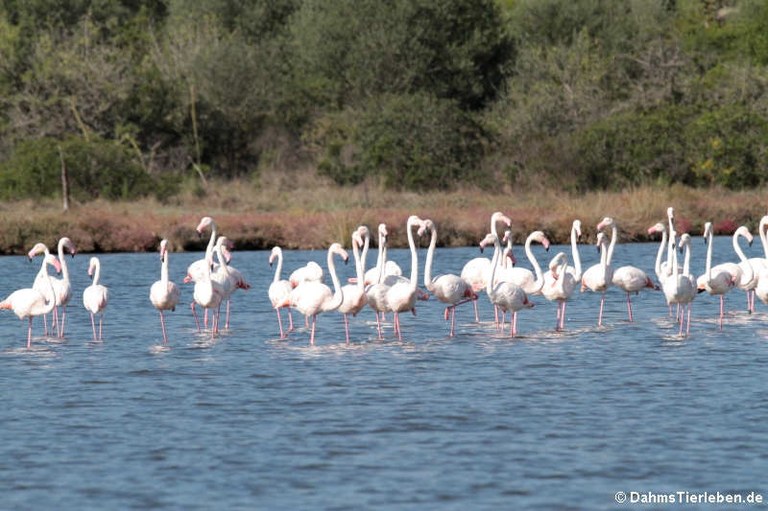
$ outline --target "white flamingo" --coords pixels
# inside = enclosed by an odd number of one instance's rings
[[[608,263],[608,254],[609,250],[606,235],[598,229],[596,244],[600,252],[600,263],[594,265],[589,268],[583,273],[581,281],[581,293],[588,289],[592,291],[601,293],[601,296],[598,319],[598,326],[602,326],[602,321],[605,297],[605,293],[612,282],[613,273],[613,269]]]
[[[467,262],[462,269],[460,276],[471,285],[474,292],[478,293],[486,288],[487,283],[490,277],[491,267],[491,260],[485,257],[476,257]],[[490,220],[490,232],[498,237],[497,230],[497,226],[498,222],[503,222],[507,227],[511,227],[511,219],[502,213],[497,211],[492,214]],[[477,300],[473,304],[475,315],[475,321],[479,322]]]
[[[346,285],[342,287],[343,300],[338,310],[343,316],[345,327],[346,343],[350,343],[349,330],[349,315],[355,316],[367,304],[367,296],[365,292],[365,260],[370,242],[370,232],[367,226],[359,226],[352,234],[352,244],[356,275],[355,283]],[[359,250],[362,245],[362,258]]]
[[[47,268],[48,264],[53,266],[56,271],[60,271],[60,264],[57,258],[49,253],[47,249],[38,251],[39,246],[46,247],[42,244],[38,244],[27,254],[30,260],[39,253],[44,253],[43,261],[38,273],[47,284],[49,293],[45,294],[33,288],[27,288],[16,290],[0,303],[0,309],[11,309],[20,320],[28,319],[27,349],[31,348],[32,330],[32,321],[34,317],[50,313],[55,306],[55,301],[52,284]]]
[[[703,236],[708,245],[707,249],[706,272],[697,279],[697,285],[699,292],[705,291],[720,298],[720,306],[719,325],[722,330],[724,316],[724,296],[745,277],[750,281],[752,269],[748,264],[745,269],[744,276],[738,264],[730,262],[712,266],[713,227],[711,222],[706,222]],[[738,238],[743,236],[751,245],[753,238],[745,226],[740,226],[734,233],[732,237],[732,243],[734,250],[742,262],[748,260],[739,245]]]
[[[51,281],[54,289],[54,293],[56,300],[56,305],[53,311],[53,317],[52,328],[56,328],[59,339],[64,337],[65,326],[67,307],[72,295],[68,268],[65,255],[65,248],[73,258],[76,253],[76,247],[72,241],[67,237],[62,237],[58,243],[58,257],[61,267],[61,278],[52,277]],[[61,307],[61,314],[59,314],[59,307]]]
[[[338,255],[347,263],[349,254],[337,243],[333,243],[329,248],[327,254],[327,265],[334,287],[333,291],[326,285],[318,281],[306,281],[295,287],[291,293],[288,304],[299,311],[307,318],[311,317],[311,325],[310,344],[314,345],[317,315],[321,313],[336,310],[341,304],[343,300],[343,292],[335,268],[333,256]]]
[[[290,275],[288,280],[294,288],[305,282],[323,282],[324,274],[322,267],[317,263],[313,261],[309,261],[306,265],[296,269]]]
[[[52,278],[47,275],[47,271],[43,271],[42,267],[35,278],[32,288],[45,296],[46,300],[54,300],[54,307],[53,311],[55,312],[55,302],[56,300],[55,285]],[[43,243],[38,243],[28,252],[31,254],[43,254],[47,257],[50,253],[48,247]],[[44,335],[48,336],[48,330],[47,313],[42,315],[44,330]],[[55,329],[55,322],[53,318],[51,324],[51,328]]]
[[[677,252],[673,251],[671,260],[668,265],[669,273],[662,275],[661,282],[662,290],[669,305],[675,304],[681,307],[679,317],[680,329],[678,335],[683,335],[684,325],[687,317],[687,326],[685,329],[686,335],[690,332],[691,304],[696,295],[696,287],[693,275],[690,274],[690,248],[691,240],[690,236],[686,233],[681,236],[679,246],[680,250],[685,250],[684,264],[681,271],[678,260]],[[671,239],[675,239],[675,234],[673,230]]]
[[[561,332],[564,328],[566,305],[581,279],[582,273],[581,259],[578,248],[578,240],[581,235],[581,220],[573,220],[570,238],[572,255],[574,266],[569,266],[566,254],[562,252],[558,253],[550,262],[549,271],[544,274],[544,284],[541,290],[543,296],[548,300],[558,302],[556,317],[556,330]]]
[[[758,234],[760,238],[764,253],[764,257],[757,257],[749,258],[746,263],[742,261],[738,263],[742,273],[742,280],[737,284],[739,288],[745,290],[747,295],[747,308],[750,313],[755,313],[755,304],[754,299],[756,295],[756,291],[762,273],[768,270],[768,238],[766,235],[766,228],[768,228],[768,215],[761,217],[758,228]],[[747,264],[751,266],[753,278],[748,281],[744,278],[748,273]]]
[[[149,298],[154,307],[158,310],[160,317],[161,327],[164,345],[168,343],[164,314],[166,310],[175,311],[175,309],[180,297],[180,289],[174,282],[169,279],[168,239],[161,240],[159,249],[161,264],[160,280],[154,282],[150,288]]]
[[[281,307],[288,309],[289,323],[288,332],[293,331],[293,320],[290,306],[281,305],[289,301],[291,291],[293,288],[288,280],[281,279],[281,275],[283,263],[283,255],[282,250],[279,246],[275,246],[272,250],[269,259],[270,266],[272,266],[275,259],[278,261],[272,283],[270,285],[268,291],[268,296],[272,305],[276,312],[280,333],[280,339],[286,338],[286,334],[283,328],[280,312]]]
[[[231,254],[229,251],[230,242],[225,236],[220,236],[214,249],[215,254],[220,262],[218,267],[212,276],[213,279],[219,281],[225,291],[226,310],[225,329],[229,329],[230,321],[230,311],[231,295],[238,289],[248,290],[251,286],[246,280],[241,272],[229,264],[231,260]]]
[[[531,303],[526,294],[520,286],[509,282],[500,282],[496,283],[495,279],[496,275],[498,260],[501,250],[501,244],[497,235],[490,233],[480,243],[481,250],[490,243],[493,243],[495,248],[493,259],[491,263],[491,274],[488,282],[486,286],[486,292],[490,301],[501,309],[502,313],[511,312],[512,316],[510,329],[512,337],[517,335],[517,314],[521,309],[533,307],[533,303]],[[503,320],[502,322],[502,334],[503,332]]]
[[[381,223],[378,227],[378,252],[376,265],[365,272],[365,285],[368,286],[380,282],[380,275],[383,275],[384,278],[391,275],[398,276],[402,276],[402,270],[397,263],[386,258],[387,242],[388,231],[385,224]]]
[[[92,283],[83,292],[83,304],[85,309],[89,311],[91,320],[94,340],[102,340],[103,316],[108,303],[109,295],[108,288],[99,283],[101,267],[98,257],[91,257],[89,262],[88,275],[92,277]],[[98,337],[95,325],[95,315],[99,314],[99,322]]]
[[[385,285],[389,285],[387,290],[385,299],[387,310],[394,313],[394,328],[399,340],[402,340],[400,320],[399,316],[401,312],[410,311],[415,314],[415,304],[417,297],[418,267],[418,256],[413,235],[413,228],[422,228],[424,222],[417,216],[411,214],[406,223],[407,235],[411,256],[411,271],[410,280],[401,276],[393,279],[385,279]]]
[[[532,241],[540,243],[548,252],[550,243],[542,231],[533,231],[527,237],[525,243],[525,253],[534,270],[533,272],[525,268],[516,267],[507,269],[504,278],[508,281],[522,288],[527,295],[533,295],[540,294],[544,282],[541,268],[531,248]]]
[[[449,335],[453,337],[455,333],[455,310],[458,305],[477,299],[477,295],[470,284],[459,276],[454,274],[442,274],[433,279],[431,273],[437,238],[437,228],[432,220],[428,219],[423,221],[420,236],[427,232],[431,232],[431,238],[425,265],[424,284],[428,291],[432,293],[438,300],[446,304],[445,319],[450,315],[451,326]]]
[[[195,261],[188,266],[186,275],[183,281],[185,283],[196,282],[198,278],[204,278],[206,271],[206,259],[213,256],[215,244],[217,240],[217,225],[212,217],[206,216],[201,219],[196,228],[199,237],[206,229],[210,228],[211,233],[204,257]]]
[[[611,284],[623,290],[626,294],[626,298],[628,317],[629,322],[633,322],[633,313],[631,299],[631,294],[636,294],[644,288],[659,289],[642,269],[630,265],[626,265],[614,269]],[[618,228],[614,219],[606,216],[600,224],[604,230],[606,228],[611,228],[611,242],[607,259],[607,264],[612,266],[612,261],[613,253],[618,235]]]
[[[194,308],[196,304],[203,308],[206,312],[210,309],[214,311],[218,310],[224,297],[224,291],[220,283],[212,279],[213,260],[212,255],[206,255],[206,263],[203,267],[203,271],[195,281],[193,295],[193,300],[191,307],[199,333],[200,327],[198,318]],[[212,339],[218,331],[218,315],[213,313],[211,333]]]

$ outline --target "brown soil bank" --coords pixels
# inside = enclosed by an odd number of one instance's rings
[[[239,249],[268,249],[277,244],[286,248],[324,248],[336,240],[348,246],[351,232],[358,224],[367,224],[374,232],[378,223],[387,223],[391,246],[405,246],[405,221],[410,214],[432,219],[437,224],[440,246],[464,246],[477,244],[488,231],[490,215],[499,210],[511,217],[516,242],[522,241],[530,230],[542,229],[554,243],[567,242],[572,221],[577,218],[583,222],[583,242],[593,241],[595,225],[605,216],[613,216],[619,226],[622,242],[647,240],[647,227],[666,219],[667,206],[675,207],[679,231],[700,235],[705,221],[712,221],[718,234],[729,234],[739,225],[746,224],[755,235],[759,219],[768,212],[765,190],[734,192],[717,189],[696,190],[679,186],[635,189],[618,192],[597,192],[580,195],[543,190],[496,194],[475,190],[459,192],[425,194],[373,192],[364,188],[343,189],[322,185],[299,191],[283,186],[256,188],[248,183],[213,184],[203,196],[183,195],[170,204],[161,204],[151,200],[111,203],[98,201],[74,206],[64,214],[56,201],[0,203],[3,220],[0,230],[0,251],[4,254],[23,254],[39,240],[53,247],[61,236],[69,236],[81,252],[127,252],[156,250],[160,239],[169,238],[174,250],[202,250],[207,240],[196,235],[195,228],[201,216],[213,216],[221,233],[231,239]]]

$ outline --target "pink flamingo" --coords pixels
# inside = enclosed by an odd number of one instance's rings
[[[750,258],[745,262],[743,261],[738,264],[742,272],[742,277],[740,281],[737,285],[747,293],[747,306],[748,312],[755,313],[755,302],[756,290],[762,273],[768,270],[768,239],[766,236],[766,228],[768,228],[768,216],[763,216],[759,222],[758,231],[764,253],[764,257],[756,257]],[[747,265],[751,266],[753,278],[749,279],[745,279],[749,272]]]
[[[510,311],[512,315],[510,330],[513,337],[517,335],[517,312],[526,308],[532,308],[534,305],[520,286],[510,282],[496,282],[496,275],[498,263],[498,259],[501,252],[501,244],[497,235],[490,233],[479,243],[482,251],[487,244],[493,243],[495,248],[493,259],[491,263],[491,274],[488,282],[486,286],[486,292],[491,302],[502,310],[503,315]],[[502,334],[503,332],[503,320],[502,322]]]
[[[533,231],[527,236],[525,244],[525,252],[528,259],[534,269],[534,271],[519,267],[509,268],[504,272],[504,277],[505,281],[513,283],[522,288],[527,295],[533,295],[540,294],[543,283],[543,275],[539,264],[531,248],[532,241],[535,241],[541,244],[548,252],[550,243],[542,231]]]
[[[15,291],[0,303],[0,309],[11,309],[20,320],[28,319],[27,349],[31,348],[32,330],[32,321],[34,317],[50,313],[56,305],[51,280],[47,270],[48,265],[53,266],[56,271],[60,271],[60,264],[57,258],[49,253],[45,245],[39,243],[27,254],[30,260],[39,253],[45,253],[39,274],[49,287],[49,294],[44,294],[33,288],[20,289]]]
[[[160,279],[151,285],[149,297],[153,305],[159,312],[163,339],[163,343],[167,344],[167,335],[164,316],[164,311],[169,310],[174,311],[179,300],[180,294],[180,289],[173,281],[169,280],[168,239],[161,240],[159,249],[161,264],[161,272]]]
[[[53,312],[52,328],[56,329],[59,338],[63,338],[66,318],[67,306],[71,298],[71,287],[68,268],[64,251],[65,248],[73,258],[76,253],[76,248],[73,242],[67,237],[62,237],[58,243],[58,257],[61,267],[62,278],[52,277],[51,281],[54,289],[54,294],[56,302]],[[63,309],[59,318],[59,307]]]
[[[425,266],[424,285],[438,300],[446,304],[445,313],[445,320],[450,315],[451,324],[449,336],[453,337],[455,333],[455,310],[458,305],[476,300],[478,296],[470,284],[458,275],[450,274],[439,275],[433,279],[431,273],[437,238],[437,228],[432,220],[426,219],[419,232],[419,237],[426,232],[431,232],[431,238]]]
[[[578,239],[581,235],[581,220],[573,220],[570,238],[574,266],[569,266],[566,254],[562,252],[558,253],[549,263],[549,269],[544,276],[544,284],[542,288],[542,294],[548,300],[558,302],[556,317],[556,331],[564,331],[566,305],[582,276],[581,260],[578,248]]]
[[[210,228],[211,233],[204,257],[195,261],[188,266],[186,275],[183,280],[184,283],[197,282],[197,280],[205,278],[206,273],[210,273],[211,268],[206,269],[207,262],[209,258],[212,260],[217,239],[217,225],[210,215],[201,219],[196,228],[199,237],[206,229]],[[197,315],[195,309],[195,301],[191,301],[191,309],[197,325],[198,322]],[[208,320],[208,310],[206,308],[204,318],[204,325],[207,326]],[[213,271],[216,271],[218,265],[214,265]]]
[[[611,283],[625,292],[629,322],[633,322],[633,315],[631,299],[631,294],[637,294],[643,289],[648,288],[657,290],[659,289],[642,269],[629,265],[625,265],[614,270]],[[609,266],[612,262],[613,253],[616,243],[613,241],[618,239],[618,229],[615,220],[610,217],[605,217],[600,224],[602,229],[611,228],[611,242],[607,258]]]
[[[386,300],[387,310],[394,313],[394,328],[399,340],[402,340],[400,320],[399,316],[401,312],[410,311],[415,315],[415,303],[418,296],[417,292],[418,272],[418,256],[413,235],[413,228],[417,227],[421,230],[423,222],[418,216],[412,215],[407,220],[406,225],[408,241],[411,254],[411,273],[410,280],[401,276],[394,278],[385,280],[385,284],[390,285],[386,291]]]
[[[225,328],[229,330],[230,320],[230,309],[231,295],[238,289],[242,289],[246,291],[251,287],[240,271],[229,264],[231,257],[229,250],[231,243],[226,237],[220,236],[217,241],[214,251],[219,261],[218,267],[212,275],[212,278],[222,284],[225,294],[224,299],[226,302],[226,311]]]
[[[385,224],[381,223],[378,227],[378,252],[376,265],[365,272],[365,285],[371,285],[379,282],[389,276],[402,276],[402,270],[397,263],[386,258],[387,242],[388,231]],[[382,275],[381,279],[378,277]]]
[[[491,272],[491,260],[485,257],[478,257],[472,259],[465,264],[459,276],[471,285],[474,292],[477,293],[485,289]],[[501,212],[495,212],[491,215],[490,224],[490,232],[497,236],[497,226],[498,222],[503,222],[507,227],[511,227],[511,219]],[[474,302],[475,321],[479,323],[479,318],[477,302]]]
[[[280,306],[290,306],[296,309],[308,318],[311,317],[311,325],[310,344],[314,346],[317,314],[338,309],[343,300],[343,295],[333,259],[334,254],[340,256],[345,263],[348,261],[348,253],[337,243],[333,243],[329,248],[327,254],[327,265],[334,287],[333,291],[326,285],[318,281],[306,281],[294,288],[288,300]]]
[[[213,265],[212,255],[206,256],[207,264],[204,265],[203,272],[195,282],[191,307],[199,333],[200,331],[199,321],[195,309],[195,304],[199,305],[207,311],[211,309],[215,311],[219,308],[222,300],[224,296],[224,292],[220,283],[212,279],[211,269]],[[218,331],[218,315],[213,313],[211,335],[212,339]]]
[[[103,339],[102,334],[103,320],[104,312],[108,303],[108,289],[99,283],[101,267],[98,257],[91,257],[89,262],[88,275],[92,277],[92,284],[83,290],[83,306],[89,311],[92,325],[93,335],[95,341]],[[99,313],[99,327],[97,336],[95,324],[95,315]]]
[[[280,333],[280,338],[283,339],[287,336],[283,329],[280,308],[287,308],[290,322],[288,332],[294,330],[291,310],[290,306],[285,306],[281,305],[288,301],[293,288],[288,280],[281,279],[281,275],[283,263],[283,257],[282,250],[279,246],[275,246],[272,250],[269,259],[270,266],[272,266],[274,259],[278,260],[273,280],[268,289],[268,296],[272,305],[276,312]]]
[[[682,272],[680,270],[677,253],[673,251],[669,267],[669,273],[664,275],[661,281],[661,288],[669,305],[675,304],[681,307],[679,316],[680,328],[678,336],[682,334],[687,315],[687,321],[686,336],[690,331],[691,308],[691,303],[696,295],[696,288],[693,277],[690,273],[690,247],[691,239],[689,234],[685,233],[680,237],[680,250],[685,249],[685,257]],[[671,238],[675,237],[674,230]]]
[[[598,326],[602,326],[602,321],[605,297],[605,292],[612,283],[613,269],[608,263],[608,252],[606,234],[598,231],[597,236],[596,244],[601,253],[600,263],[592,266],[583,273],[581,283],[581,293],[588,289],[594,292],[601,292],[601,297],[598,320]]]
[[[704,238],[708,245],[707,249],[706,268],[705,273],[697,279],[697,287],[699,292],[707,291],[711,295],[720,296],[720,306],[719,325],[722,330],[724,317],[724,300],[725,294],[738,284],[742,277],[742,271],[736,263],[724,263],[711,267],[713,229],[711,222],[706,222],[704,230]],[[742,262],[748,260],[739,245],[738,238],[743,236],[751,246],[753,238],[745,226],[741,226],[734,233],[732,237],[733,248]],[[752,266],[746,265],[747,280],[752,278]]]
[[[367,304],[367,296],[365,292],[365,259],[369,247],[370,239],[370,232],[367,226],[361,226],[352,233],[352,242],[353,254],[355,261],[356,278],[354,284],[345,285],[342,289],[343,299],[338,311],[342,314],[344,319],[346,340],[347,344],[350,342],[349,331],[349,315],[355,316]],[[362,244],[362,257],[359,249]]]

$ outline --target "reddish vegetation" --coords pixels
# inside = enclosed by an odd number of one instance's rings
[[[598,192],[587,195],[567,195],[544,191],[535,191],[493,195],[479,191],[421,195],[381,193],[370,199],[368,191],[316,187],[309,191],[292,193],[290,201],[285,190],[257,190],[244,184],[238,196],[215,189],[203,198],[187,198],[172,206],[148,201],[133,203],[96,202],[76,206],[63,215],[54,201],[41,205],[27,202],[0,205],[4,220],[0,233],[0,252],[22,254],[38,240],[53,246],[59,237],[66,235],[73,239],[81,252],[153,251],[161,238],[169,238],[175,250],[202,250],[208,239],[198,237],[194,229],[201,217],[207,215],[215,217],[221,234],[225,234],[241,249],[267,249],[277,244],[287,248],[322,248],[337,240],[348,246],[350,233],[358,224],[366,224],[374,231],[379,222],[388,224],[391,246],[406,246],[405,222],[410,213],[432,219],[439,226],[440,246],[463,246],[477,244],[488,231],[490,215],[499,209],[510,217],[516,242],[521,242],[530,231],[541,228],[554,243],[567,243],[572,219],[582,219],[585,243],[594,240],[595,225],[606,215],[616,218],[623,242],[647,240],[646,228],[666,218],[666,207],[675,206],[678,231],[699,235],[705,221],[712,221],[717,234],[728,234],[744,223],[754,234],[759,219],[768,212],[761,191],[733,193],[720,190],[695,190],[675,187],[659,189],[646,188],[614,193]]]

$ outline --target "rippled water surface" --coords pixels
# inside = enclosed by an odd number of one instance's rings
[[[384,340],[377,340],[372,311],[367,309],[351,321],[352,343],[345,345],[341,315],[329,312],[319,319],[316,346],[310,346],[303,326],[287,340],[278,339],[276,319],[265,293],[272,276],[266,252],[236,252],[233,261],[254,287],[233,297],[231,329],[212,341],[208,333],[197,334],[187,304],[168,316],[170,344],[162,346],[158,315],[148,300],[148,288],[160,273],[157,254],[102,255],[103,282],[111,292],[103,342],[92,342],[90,322],[79,297],[88,283],[86,255],[68,259],[75,291],[65,341],[43,337],[40,319],[35,321],[33,348],[25,349],[26,325],[7,310],[0,317],[0,360],[4,399],[0,415],[0,484],[4,509],[614,509],[616,491],[707,491],[768,493],[768,323],[768,308],[760,303],[756,315],[745,314],[745,294],[737,290],[728,295],[726,326],[720,332],[715,319],[719,302],[704,294],[696,298],[690,338],[680,339],[660,292],[645,292],[634,298],[636,322],[627,323],[624,295],[615,289],[608,291],[604,327],[596,327],[598,295],[577,292],[569,306],[566,332],[554,333],[555,305],[535,296],[536,308],[520,313],[518,338],[496,333],[486,295],[479,299],[481,323],[476,324],[469,305],[458,310],[458,335],[449,339],[442,306],[434,300],[419,302],[417,316],[403,315],[403,340],[398,342],[387,324]],[[2,295],[31,284],[38,267],[19,257],[1,257]],[[655,243],[618,246],[616,264],[634,264],[652,273]],[[437,249],[436,272],[457,272],[477,249]],[[286,251],[287,272],[311,259],[325,264],[323,251]],[[180,284],[186,266],[201,254],[171,254],[171,276]],[[716,239],[715,261],[734,260],[729,239]],[[694,272],[703,272],[704,245],[695,240]],[[594,246],[581,246],[586,266],[598,261]],[[391,256],[409,271],[408,251],[392,250]],[[182,284],[184,304],[191,301],[192,287]],[[339,268],[345,279],[354,270],[351,265]],[[544,262],[562,246],[545,255],[535,247]],[[517,260],[527,266],[521,249]]]

